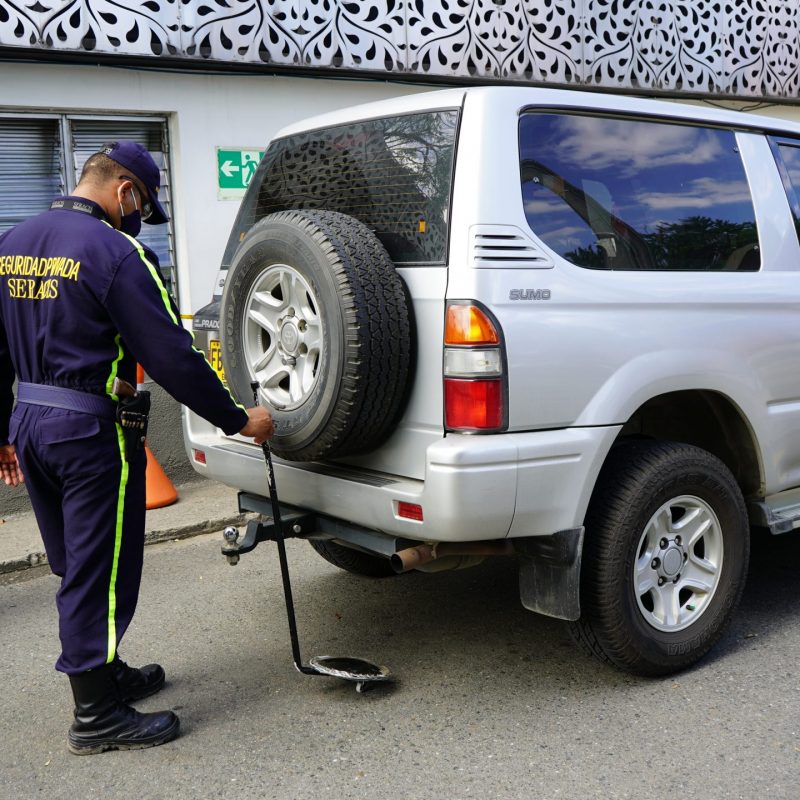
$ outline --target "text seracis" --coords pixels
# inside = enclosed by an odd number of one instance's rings
[[[59,279],[78,281],[81,262],[68,257],[41,257],[18,255],[0,255],[0,277],[5,276],[9,296],[14,299],[44,300],[57,298],[59,291]]]

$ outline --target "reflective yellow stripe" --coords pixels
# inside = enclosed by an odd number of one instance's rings
[[[115,658],[117,641],[115,616],[116,612],[116,583],[123,528],[125,494],[128,477],[128,464],[125,457],[125,445],[121,426],[117,422],[116,427],[121,460],[121,474],[118,492],[116,516],[115,521],[115,541],[108,595],[108,645],[107,664]],[[112,391],[114,379],[117,377],[119,364],[124,355],[120,334],[116,334],[114,342],[118,349],[118,354],[112,363],[112,369],[106,385],[106,393],[116,402],[119,398]]]
[[[111,663],[116,653],[116,646],[117,642],[115,617],[116,611],[116,583],[124,520],[124,510],[126,489],[129,471],[128,463],[125,456],[125,444],[121,426],[117,422],[116,426],[121,462],[121,475],[118,493],[115,532],[115,540],[108,599],[108,646],[107,663]]]
[[[124,356],[124,352],[121,343],[119,334],[117,334],[114,340],[114,344],[117,346],[118,352],[117,356],[112,363],[112,368],[106,386],[106,392],[114,401],[118,401],[118,396],[113,393],[113,384],[118,372],[119,364]]]
[[[159,290],[162,301],[170,317],[174,323],[183,329],[183,327],[176,317],[169,301],[169,296],[158,272],[154,265],[145,256],[144,251],[140,243],[134,238],[120,231],[117,231],[128,239],[135,247],[142,261],[146,266],[151,276],[155,282]],[[192,346],[194,352],[200,355],[219,380],[219,377],[206,357],[205,353]],[[241,409],[246,410],[244,406],[235,399],[226,385],[221,380],[220,382],[228,393],[235,405]],[[194,331],[189,331],[192,339],[194,340]]]

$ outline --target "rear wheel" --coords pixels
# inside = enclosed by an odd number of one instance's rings
[[[315,551],[327,561],[337,567],[351,573],[374,578],[392,577],[396,574],[390,565],[389,559],[373,555],[341,545],[329,540],[322,540],[310,539],[309,542]]]
[[[684,668],[702,658],[719,640],[741,596],[745,582],[749,555],[749,531],[743,496],[732,474],[719,459],[704,450],[681,443],[636,441],[615,447],[604,466],[587,513],[581,584],[582,617],[570,627],[576,640],[594,655],[625,670],[642,675],[664,675]]]

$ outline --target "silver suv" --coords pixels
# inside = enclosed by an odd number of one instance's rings
[[[598,657],[637,674],[663,675],[694,663],[718,641],[742,593],[748,566],[750,526],[788,533],[800,523],[800,126],[740,113],[624,97],[546,89],[495,87],[437,91],[349,109],[290,126],[272,140],[244,199],[223,260],[224,291],[194,318],[196,335],[238,399],[249,404],[253,379],[277,420],[276,472],[282,506],[320,556],[351,573],[387,577],[401,570],[462,568],[494,554],[518,558],[521,602],[530,610],[568,620],[575,639]],[[268,511],[260,449],[187,413],[184,420],[187,449],[198,472],[241,489],[242,508]]]

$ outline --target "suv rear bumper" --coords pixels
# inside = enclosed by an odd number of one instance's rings
[[[471,541],[528,536],[542,536],[581,525],[598,470],[621,427],[610,426],[480,436],[449,434],[427,448],[424,482],[332,463],[296,463],[274,459],[276,481],[281,502],[389,534],[416,540],[443,541]],[[267,495],[266,471],[261,448],[239,438],[223,438],[216,429],[186,409],[183,414],[184,435],[189,458],[196,471],[212,479],[257,495]],[[400,501],[422,506],[423,521],[409,520],[398,515]],[[191,450],[204,451],[206,464],[197,463]]]

